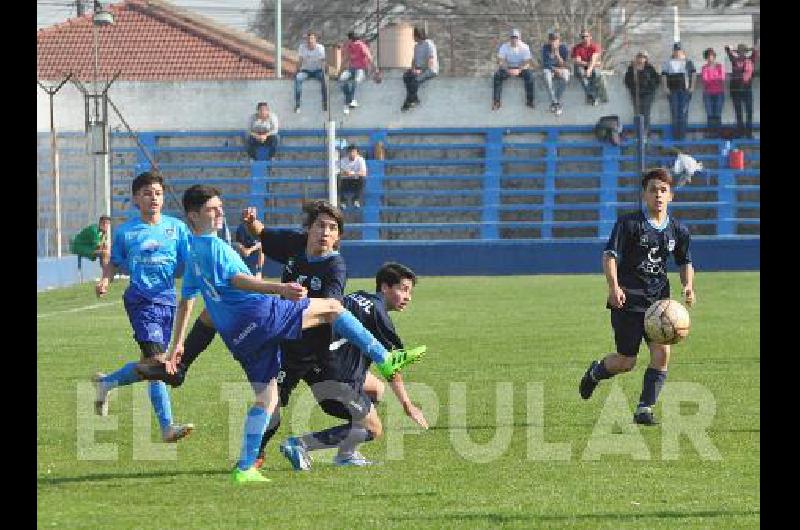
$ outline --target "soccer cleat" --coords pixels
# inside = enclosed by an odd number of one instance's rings
[[[592,361],[588,369],[587,369],[580,382],[579,389],[580,394],[583,399],[589,399],[591,396],[598,383],[599,382],[594,380],[591,374],[594,368],[600,364],[596,361]]]
[[[95,385],[96,391],[96,398],[94,404],[96,414],[102,416],[108,416],[108,391],[103,383],[103,378],[105,378],[106,374],[99,372],[93,376],[92,381]]]
[[[374,464],[374,462],[367,460],[359,451],[355,451],[348,455],[337,454],[334,458],[333,462],[335,466],[343,467],[346,466],[351,466],[362,467]]]
[[[658,423],[655,419],[651,407],[639,406],[634,414],[633,419],[634,423],[642,425],[657,425]]]
[[[173,424],[168,427],[166,431],[162,434],[162,438],[165,443],[174,443],[183,438],[187,437],[194,430],[194,424],[188,423],[183,425],[177,424]]]
[[[305,448],[297,437],[290,437],[280,445],[280,451],[290,462],[295,471],[306,471],[311,469],[311,460]]]
[[[255,466],[243,471],[236,466],[232,474],[232,479],[234,483],[264,482],[270,482],[270,479],[262,475]]]
[[[405,367],[418,361],[423,357],[426,352],[426,345],[405,349],[399,349],[390,351],[386,360],[382,363],[376,363],[377,368],[384,378],[389,379],[396,373]]]

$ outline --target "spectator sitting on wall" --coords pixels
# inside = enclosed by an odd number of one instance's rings
[[[716,61],[716,54],[713,48],[708,48],[703,53],[703,57],[706,61],[701,70],[701,77],[703,81],[703,99],[705,108],[707,115],[707,126],[706,137],[711,138],[716,138],[720,136],[722,123],[722,113],[724,101],[725,81],[725,70],[724,65]]]
[[[592,38],[591,34],[588,30],[584,29],[580,33],[581,41],[572,48],[571,56],[574,60],[574,70],[576,78],[580,81],[586,94],[586,100],[588,104],[597,106],[598,102],[598,87],[600,80],[600,71],[599,73],[601,48],[599,44],[592,42]]]
[[[497,58],[499,66],[493,77],[493,99],[492,110],[498,110],[501,106],[502,83],[510,76],[523,78],[527,106],[534,108],[534,76],[532,68],[532,56],[528,45],[522,41],[519,29],[513,29],[510,33],[508,42],[503,43],[499,48]]]
[[[317,35],[313,32],[308,32],[306,38],[306,42],[300,45],[298,50],[299,62],[299,68],[294,80],[295,102],[295,114],[300,112],[302,89],[302,84],[305,79],[310,78],[319,80],[321,84],[322,108],[323,112],[327,111],[327,89],[325,71],[326,59],[324,46],[317,42]]]
[[[77,255],[94,261],[99,257],[103,266],[108,264],[110,256],[110,234],[111,218],[105,215],[101,215],[97,224],[92,224],[84,228],[70,240],[70,251]]]
[[[634,113],[643,115],[645,135],[647,135],[650,125],[650,117],[651,109],[654,97],[660,82],[659,74],[649,61],[649,56],[647,52],[643,50],[637,53],[627,70],[624,79],[624,83],[630,92],[633,103]],[[637,90],[638,92],[638,107],[637,104]]]
[[[437,75],[439,70],[437,52],[434,42],[428,38],[424,28],[415,25],[413,32],[413,37],[416,43],[414,47],[411,67],[404,74],[403,79],[406,90],[406,95],[405,100],[401,108],[402,111],[406,111],[420,103],[417,93],[419,85]]]
[[[548,34],[548,43],[542,46],[542,63],[544,79],[551,99],[550,111],[557,115],[563,114],[563,107],[561,99],[564,92],[570,76],[570,71],[566,61],[569,59],[569,51],[566,44],[561,43],[559,33],[553,32]]]
[[[365,78],[369,69],[373,64],[373,59],[368,45],[359,37],[353,32],[348,32],[348,42],[344,47],[343,70],[339,78],[345,98],[344,114],[349,114],[351,108],[357,108],[358,104],[355,98],[356,85],[361,83]]]
[[[347,156],[340,160],[340,169],[339,173],[340,181],[340,206],[343,211],[347,208],[346,203],[349,196],[351,205],[356,208],[360,208],[364,182],[367,172],[366,164],[364,159],[359,153],[358,147],[354,145],[347,146]]]
[[[683,139],[688,127],[688,120],[689,106],[692,96],[694,76],[696,70],[692,61],[687,59],[686,54],[679,43],[674,43],[671,59],[665,61],[662,71],[666,85],[669,90],[669,101],[671,116],[672,135],[674,139]]]
[[[725,46],[725,50],[731,62],[732,68],[729,89],[735,112],[737,124],[736,136],[752,138],[752,123],[753,103],[752,84],[753,74],[760,47],[760,39],[748,57],[747,53],[751,50],[744,44],[738,44],[736,52],[731,51],[730,46]],[[743,120],[743,112],[745,115]]]
[[[241,256],[243,260],[254,277],[262,278],[262,273],[265,257],[262,251],[260,239],[251,235],[246,225],[243,221],[237,228],[232,246]],[[248,211],[246,207],[242,212],[242,218],[246,218]],[[257,216],[256,208],[252,207],[253,214]]]
[[[277,148],[279,124],[277,116],[271,112],[266,102],[259,102],[256,109],[256,113],[252,115],[248,123],[247,151],[251,159],[258,160],[258,147],[266,147],[266,160],[273,160]]]

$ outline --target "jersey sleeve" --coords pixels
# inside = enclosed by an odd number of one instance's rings
[[[676,245],[673,254],[676,265],[681,266],[688,264],[692,262],[691,252],[690,248],[691,242],[691,236],[687,227],[680,225],[676,225]]]
[[[110,262],[117,267],[123,270],[127,270],[127,254],[125,246],[125,234],[124,230],[119,229],[114,232],[110,256]]]
[[[344,296],[344,291],[346,283],[346,266],[343,258],[339,257],[332,264],[327,276],[323,282],[324,288],[321,292],[320,296],[324,298],[334,298],[341,301]]]
[[[623,219],[618,219],[613,228],[608,241],[604,249],[604,254],[608,254],[619,260],[621,259],[624,244],[627,233],[626,224]]]
[[[178,222],[178,239],[176,247],[177,261],[176,271],[186,270],[185,269],[189,259],[190,245],[190,240],[191,236],[187,225],[182,222]]]
[[[231,247],[221,240],[215,240],[213,247],[213,251],[215,255],[214,264],[214,279],[220,285],[230,285],[231,279],[238,274],[251,274],[249,270],[240,257]]]
[[[268,258],[285,265],[289,258],[303,252],[306,244],[307,235],[301,232],[293,230],[272,229],[264,228],[261,233],[260,237],[262,245],[262,250]]]
[[[199,281],[195,273],[194,269],[188,261],[186,265],[181,288],[181,296],[185,299],[193,298],[200,293],[200,288]]]
[[[374,315],[377,332],[376,337],[388,350],[400,348],[403,348],[403,342],[397,334],[391,319],[383,306],[376,304],[376,309]]]

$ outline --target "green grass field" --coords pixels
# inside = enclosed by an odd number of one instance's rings
[[[97,370],[110,371],[139,356],[120,300],[124,282],[115,283],[108,297],[98,303],[90,285],[38,294],[38,527],[55,527],[396,528],[559,528],[746,528],[759,526],[760,390],[759,272],[751,273],[698,273],[696,280],[698,303],[691,311],[694,326],[688,339],[674,348],[669,377],[656,412],[665,423],[656,427],[633,426],[629,419],[638,399],[648,355],[643,346],[636,370],[601,384],[590,401],[580,400],[576,385],[589,362],[613,349],[602,275],[559,276],[422,278],[409,311],[392,316],[407,345],[428,344],[428,357],[407,371],[410,391],[433,425],[424,433],[403,415],[390,391],[380,408],[387,436],[362,447],[364,454],[381,465],[358,469],[333,468],[331,451],[316,453],[312,472],[294,473],[272,442],[265,469],[272,483],[236,486],[229,482],[246,403],[227,401],[230,388],[241,388],[245,377],[218,338],[193,367],[185,385],[171,392],[174,418],[195,423],[197,431],[168,454],[164,445],[141,440],[142,425],[158,431],[148,405],[143,384],[116,390],[109,420],[93,416],[86,381]],[[293,426],[327,427],[339,422],[306,405],[311,394],[302,384],[285,413],[277,442],[292,433]],[[675,436],[677,421],[695,418],[709,406],[716,407],[709,427],[692,436]],[[112,460],[95,459],[92,443],[117,450]],[[117,428],[92,432],[86,426],[98,420]],[[720,457],[712,460],[698,437],[709,441]],[[348,290],[371,287],[367,280],[350,280]],[[708,397],[698,405],[689,398],[705,393]],[[670,275],[674,291],[679,279]]]

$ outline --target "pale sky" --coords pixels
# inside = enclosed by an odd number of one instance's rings
[[[168,0],[173,4],[179,7],[187,8],[221,23],[246,31],[248,23],[261,5],[261,0]],[[66,20],[76,16],[75,0],[36,0],[37,6],[37,30]],[[92,2],[85,2],[89,13],[92,9]],[[104,5],[116,3],[120,1],[104,1]]]

